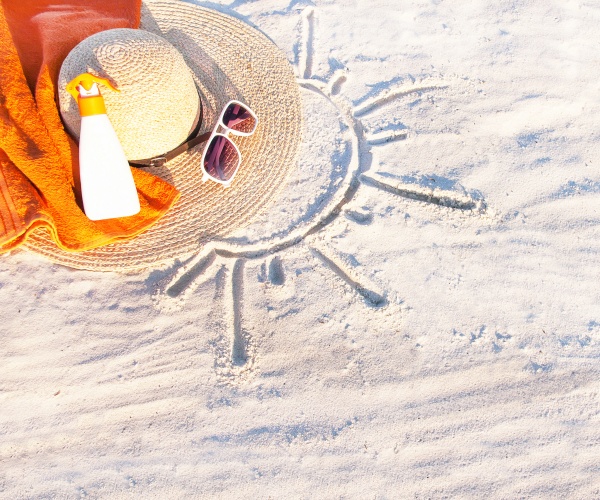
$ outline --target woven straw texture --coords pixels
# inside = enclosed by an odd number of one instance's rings
[[[207,242],[219,239],[248,224],[268,205],[274,201],[292,169],[296,168],[302,121],[299,89],[291,67],[283,53],[264,35],[240,20],[209,9],[173,0],[143,3],[141,28],[163,37],[181,52],[199,88],[204,113],[202,131],[212,130],[221,110],[229,100],[234,99],[247,103],[257,115],[259,123],[253,136],[233,138],[242,153],[242,165],[231,187],[226,189],[214,182],[201,183],[200,163],[202,147],[181,155],[164,166],[148,170],[174,184],[181,192],[181,198],[169,213],[148,231],[130,241],[80,253],[69,253],[58,249],[44,229],[34,232],[26,244],[28,248],[66,266],[83,269],[109,271],[126,271],[151,267],[199,252]]]
[[[125,29],[112,29],[90,36],[74,48],[63,62],[58,80],[59,107],[61,115],[69,133],[78,139],[81,120],[76,102],[66,89],[66,85],[74,78],[87,71],[104,78],[108,77],[118,87],[119,92],[101,87],[101,92],[106,103],[107,114],[116,132],[128,160],[139,160],[164,154],[184,142],[194,128],[200,109],[199,99],[193,77],[181,54],[163,38],[143,30]]]

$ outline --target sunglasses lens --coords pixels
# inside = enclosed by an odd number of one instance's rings
[[[223,122],[225,126],[233,130],[244,133],[252,133],[256,126],[256,120],[253,116],[247,109],[240,105],[235,103],[230,103],[223,114]]]
[[[226,137],[220,136],[215,136],[209,145],[206,151],[204,166],[206,172],[213,178],[223,181],[228,181],[235,174],[240,162],[239,154],[231,142]]]

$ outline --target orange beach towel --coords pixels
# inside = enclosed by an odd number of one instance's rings
[[[78,147],[64,130],[55,101],[57,80],[62,62],[72,48],[85,38],[97,32],[113,28],[138,28],[142,0],[0,0],[0,252],[11,250],[20,245],[35,228],[43,226],[49,230],[57,245],[67,251],[80,251],[131,238],[149,228],[175,203],[180,194],[173,186],[142,170],[132,168],[142,208],[137,216],[95,222],[87,219],[78,202]]]

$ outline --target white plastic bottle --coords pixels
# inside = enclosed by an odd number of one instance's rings
[[[73,79],[66,87],[78,103],[81,120],[79,147],[79,154],[81,189],[85,215],[92,220],[102,220],[130,216],[140,212],[140,203],[130,167],[124,154],[122,147],[106,113],[105,102],[98,89],[99,82],[116,91],[108,80],[97,77],[87,72]]]

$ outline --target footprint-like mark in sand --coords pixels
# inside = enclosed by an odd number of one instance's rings
[[[281,286],[285,284],[285,274],[283,264],[280,256],[276,255],[271,261],[269,265],[269,271],[268,276],[270,283],[276,286]]]
[[[174,276],[160,294],[159,301],[181,300],[215,272],[211,270],[216,265],[221,265],[216,278],[217,293],[215,299],[221,302],[221,306],[215,308],[213,320],[219,331],[213,342],[216,357],[215,368],[221,378],[230,382],[248,379],[255,369],[256,346],[246,327],[243,315],[245,263],[250,260],[263,260],[259,281],[268,281],[275,286],[285,286],[284,256],[286,250],[304,241],[310,254],[344,287],[348,287],[370,311],[387,309],[391,303],[385,290],[380,290],[345,262],[343,257],[328,247],[326,251],[318,241],[322,232],[341,215],[357,225],[369,225],[374,215],[365,206],[361,210],[346,208],[360,188],[373,189],[421,203],[458,210],[476,216],[484,215],[488,207],[480,193],[468,190],[450,180],[432,176],[398,178],[386,172],[371,172],[372,150],[376,147],[410,140],[410,131],[405,126],[390,125],[387,130],[371,131],[363,122],[363,118],[405,98],[435,92],[447,92],[453,85],[462,85],[463,80],[452,80],[424,78],[420,82],[413,79],[385,86],[374,93],[353,103],[343,96],[343,86],[350,75],[343,69],[338,69],[326,79],[313,76],[315,54],[314,39],[317,11],[311,6],[302,12],[300,43],[297,48],[296,72],[302,91],[305,119],[304,139],[298,169],[291,176],[278,202],[252,224],[227,238],[207,245],[201,253],[178,268]]]

